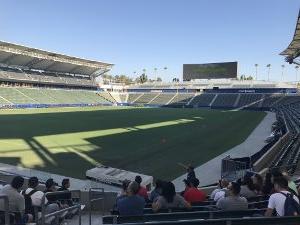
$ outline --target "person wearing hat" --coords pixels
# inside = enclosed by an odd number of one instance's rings
[[[188,187],[184,193],[184,195],[183,196],[186,201],[190,203],[199,202],[205,201],[206,199],[206,195],[202,190],[198,189],[199,183],[200,183],[198,179],[196,178],[190,178],[188,181],[187,179]]]

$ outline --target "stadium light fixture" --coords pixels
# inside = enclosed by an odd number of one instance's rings
[[[254,79],[258,80],[258,64],[255,64],[255,67],[256,71],[255,69],[256,78]]]
[[[281,65],[282,70],[281,79],[283,83],[284,80],[284,71],[285,65]]]
[[[267,66],[266,66],[268,69],[268,81],[270,81],[270,74],[271,64],[267,64]]]

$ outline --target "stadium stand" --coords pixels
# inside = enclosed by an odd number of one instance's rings
[[[174,106],[180,106],[187,105],[191,99],[196,95],[192,94],[189,94],[177,93],[173,98],[169,104],[169,105]]]
[[[204,94],[206,93],[202,94],[195,96],[195,97],[190,103],[190,105],[193,105],[195,107],[209,107],[211,103],[215,96],[215,94]]]
[[[109,92],[98,92],[99,97],[100,96],[107,101],[111,103],[116,103],[116,101],[113,97]]]
[[[238,97],[238,95],[236,94],[219,94],[215,100],[212,104],[212,108],[233,108],[235,104]]]
[[[135,101],[135,103],[140,104],[147,104],[152,101],[155,97],[159,95],[159,93],[146,93],[143,95]]]
[[[222,88],[240,89],[257,88],[278,88],[278,84],[268,83],[242,83],[227,81],[202,81],[198,83],[174,84],[141,84],[130,87],[133,88],[150,89],[145,91],[121,93],[116,97],[107,91],[97,91],[97,87],[93,81],[96,76],[109,70],[112,65],[105,63],[82,59],[25,47],[4,42],[0,42],[0,106],[39,105],[56,106],[86,104],[96,105],[121,103],[138,104],[168,105],[172,107],[185,106],[221,108],[235,108],[246,107],[258,110],[262,109],[271,110],[276,113],[279,125],[278,136],[286,135],[286,139],[280,139],[280,147],[273,158],[267,162],[271,169],[285,169],[292,175],[300,171],[300,97],[295,94],[280,93],[275,94],[270,92],[263,93],[229,92],[222,92]],[[103,224],[143,224],[148,223],[153,225],[157,224],[177,224],[181,225],[190,224],[261,224],[265,225],[288,224],[294,225],[299,224],[300,216],[266,218],[262,217],[268,206],[267,196],[257,196],[252,199],[248,199],[248,210],[230,211],[224,211],[217,208],[215,201],[196,202],[189,209],[177,208],[162,209],[155,214],[149,204],[143,210],[144,216],[129,216],[111,215],[103,217]],[[5,209],[0,214],[0,224],[8,223],[7,218],[16,224],[20,222],[17,215]],[[54,212],[58,215],[64,211],[70,215],[74,209],[81,211],[80,198],[73,206]],[[265,146],[254,158],[259,159],[276,144],[279,137]],[[46,204],[42,204],[41,222],[36,215],[36,223],[45,225],[46,213],[45,209]],[[55,191],[44,196],[58,195],[62,194]],[[191,92],[183,93],[179,91],[188,88]],[[60,222],[67,220],[67,216],[63,216]],[[221,87],[214,94],[214,87]],[[87,202],[91,204],[92,200],[89,195]],[[204,92],[204,87],[213,92]],[[77,195],[81,196],[80,190]],[[81,219],[79,215],[79,224]]]
[[[263,96],[262,94],[253,94],[249,93],[251,94],[240,94],[240,96],[237,106],[238,108],[241,107],[251,104],[260,100],[264,97]]]
[[[144,94],[142,93],[129,93],[128,99],[128,103],[133,103]]]
[[[156,98],[151,101],[151,104],[156,105],[166,105],[169,101],[170,103],[171,99],[175,96],[175,93],[170,93],[172,94],[166,93],[162,93],[160,94],[156,97]]]
[[[47,104],[51,105],[56,104],[54,105],[65,104],[112,104],[104,97],[98,96],[95,91],[81,90],[56,89],[36,88],[28,88],[6,87],[0,87],[0,104],[5,105],[15,105],[38,104]]]

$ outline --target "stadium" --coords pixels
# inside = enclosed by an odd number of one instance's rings
[[[222,210],[212,196],[213,190],[225,188],[220,183],[225,180],[232,186],[245,180],[246,176],[272,176],[273,188],[282,177],[298,186],[300,182],[300,106],[299,81],[291,82],[250,79],[238,79],[239,61],[191,64],[183,64],[182,81],[168,82],[162,81],[132,82],[128,83],[107,79],[106,75],[112,71],[115,64],[83,58],[8,42],[0,41],[0,220],[1,224],[23,224],[30,222],[37,224],[147,224],[176,224],[180,225],[207,224],[299,224],[300,214],[264,217],[270,208],[268,200],[274,193],[255,192],[255,196],[245,197],[247,209]],[[187,202],[189,208],[177,207],[155,208],[157,203],[148,199],[142,209],[142,214],[123,214],[118,206],[118,193],[124,191],[128,194],[136,183],[145,187],[148,197],[157,187],[156,180],[172,183],[177,193],[185,192],[193,182],[189,179],[190,169],[198,179],[198,187],[207,197],[204,201]],[[11,210],[12,198],[1,191],[8,187],[14,187],[15,178],[23,179],[20,189],[25,190],[35,178],[39,181],[36,191],[45,189],[40,205],[35,207],[31,198],[30,202],[34,211],[27,211],[28,196],[24,194],[24,213]],[[300,63],[300,13],[297,19],[295,32],[291,43],[280,54],[289,63],[298,67]],[[61,186],[67,179],[72,189]],[[50,179],[51,185],[59,191],[47,190]],[[49,211],[49,205],[58,207]],[[56,200],[51,202],[51,196],[56,196]],[[280,171],[280,178],[274,176]]]

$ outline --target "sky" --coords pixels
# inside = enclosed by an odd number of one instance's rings
[[[300,4],[300,0],[105,0],[0,0],[0,40],[70,55],[112,63],[115,65],[110,73],[114,75],[124,74],[133,77],[135,72],[140,75],[145,68],[149,78],[161,77],[165,81],[170,81],[175,77],[182,79],[182,70],[183,64],[218,62],[227,61],[238,61],[238,74],[255,75],[255,69],[254,64],[258,64],[258,80],[267,79],[267,64],[271,64],[270,79],[280,81],[282,72],[281,65],[284,65],[284,81],[292,81],[296,80],[295,65],[288,65],[279,53],[285,49],[291,41],[294,33]],[[154,72],[154,68],[158,68],[157,73]]]

